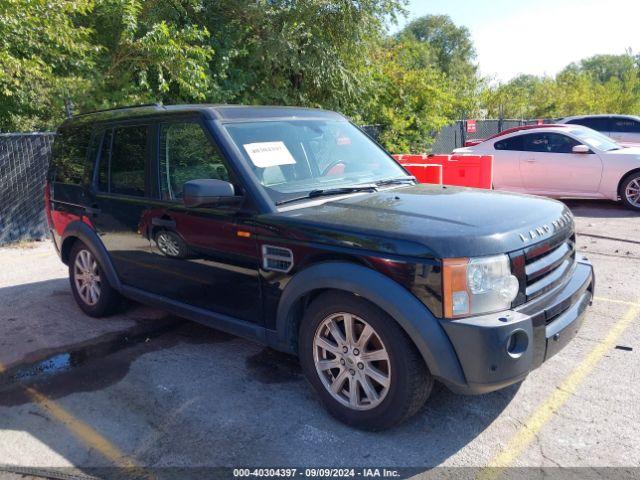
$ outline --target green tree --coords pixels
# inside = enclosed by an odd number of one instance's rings
[[[212,44],[217,53],[211,64],[211,73],[217,88],[211,89],[210,100],[253,104],[280,104],[310,106],[322,106],[352,113],[367,80],[358,76],[361,66],[367,59],[371,47],[385,35],[385,24],[402,12],[401,2],[394,0],[298,0],[204,0],[202,10],[193,14],[212,34]]]
[[[476,53],[471,39],[469,30],[463,26],[457,26],[448,15],[427,15],[412,21],[399,33],[397,37],[410,36],[429,45],[433,53],[437,67],[451,77],[462,80],[471,78],[475,76],[477,68],[475,64]]]
[[[65,101],[72,101],[79,110],[158,100],[203,100],[206,96],[209,85],[207,69],[214,51],[208,43],[208,33],[205,29],[166,13],[166,3],[159,1],[120,0],[0,0],[0,130],[28,130],[52,128],[63,119]]]
[[[388,40],[372,53],[371,63],[367,66],[367,74],[371,80],[370,89],[363,98],[362,117],[367,123],[378,123],[384,126],[380,141],[390,151],[401,153],[426,152],[438,130],[456,118],[461,108],[458,99],[445,74],[433,66],[424,64],[431,55],[429,45],[411,38]]]
[[[65,95],[77,88],[83,88],[84,77],[93,67],[92,55],[96,52],[90,41],[90,29],[76,27],[72,19],[84,15],[91,10],[93,3],[89,0],[54,0],[44,1],[2,0],[0,4],[0,131],[29,130],[38,128],[52,120],[57,111],[57,119],[62,115]]]
[[[594,81],[601,83],[605,83],[613,78],[622,79],[630,73],[637,73],[638,65],[638,59],[631,54],[631,51],[623,55],[597,55],[584,59],[577,63],[573,63],[566,67],[564,71],[574,70],[585,73],[592,77]]]
[[[505,117],[518,118],[554,118],[580,114],[609,113],[619,113],[636,114],[640,113],[640,68],[636,57],[629,52],[623,55],[597,55],[569,65],[554,77],[538,77],[530,75],[522,75],[502,84],[488,88],[484,93],[484,100],[490,116],[498,116],[501,110]]]

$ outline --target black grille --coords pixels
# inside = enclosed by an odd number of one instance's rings
[[[568,237],[551,239],[531,247],[524,251],[525,263],[524,269],[525,283],[525,294],[527,302],[555,288],[570,274],[575,262],[575,235]]]

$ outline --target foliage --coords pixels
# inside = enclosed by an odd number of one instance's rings
[[[209,33],[205,28],[183,21],[178,17],[171,15],[166,6],[172,3],[159,0],[148,1],[136,0],[103,0],[97,2],[91,15],[83,20],[93,33],[92,39],[100,51],[89,92],[76,100],[86,109],[155,101],[173,101],[204,100],[210,84],[207,67],[214,51],[208,43]]]
[[[63,111],[63,96],[66,91],[82,87],[84,75],[93,67],[91,58],[96,49],[89,42],[90,30],[75,26],[73,19],[89,12],[93,6],[91,0],[52,0],[48,1],[0,0],[0,130],[37,128],[42,122],[48,120],[52,111],[58,111],[58,119]]]
[[[521,76],[503,84],[490,85],[478,75],[474,46],[468,30],[442,15],[429,15],[414,20],[393,36],[386,29],[404,13],[405,0],[0,0],[0,131],[52,129],[64,118],[66,107],[73,105],[75,112],[122,105],[160,101],[166,103],[191,102],[296,105],[340,110],[359,124],[383,124],[381,142],[392,151],[426,151],[435,133],[444,125],[461,118],[481,115],[530,118],[553,117],[584,113],[640,113],[640,58],[629,51],[623,55],[600,55],[572,63],[555,77]]]
[[[401,11],[400,1],[392,0],[299,0],[206,0],[203,5],[202,22],[212,33],[213,44],[217,54],[210,69],[218,87],[210,95],[210,101],[250,104],[280,104],[330,108],[352,113],[368,80],[358,76],[359,67],[367,57],[371,46],[383,36],[386,22],[395,18]]]
[[[448,15],[427,15],[411,21],[398,35],[399,38],[406,37],[411,37],[430,46],[433,53],[435,64],[442,72],[455,79],[462,81],[469,80],[475,76],[477,68],[474,62],[476,56],[475,49],[470,37],[470,33],[466,27],[456,25]]]
[[[208,84],[207,66],[213,52],[208,42],[208,32],[195,24],[179,24],[170,16],[158,16],[166,2],[134,0],[0,0],[0,130],[36,129],[53,128],[64,116],[64,103],[74,103],[79,110],[164,99],[205,99]]]
[[[398,40],[390,39],[373,51],[371,63],[367,68],[367,74],[371,81],[371,88],[364,98],[362,117],[369,122],[385,125],[380,140],[391,152],[424,152],[439,129],[450,122],[456,115],[458,105],[453,91],[444,73],[431,65],[432,52],[428,45],[417,40],[408,38]]]
[[[499,116],[501,107],[505,117],[518,118],[554,118],[572,115],[594,113],[613,113],[640,114],[640,59],[628,51],[623,55],[598,55],[569,65],[555,77],[537,77],[529,75],[522,75],[506,83],[485,91],[485,102],[488,108],[489,116]]]

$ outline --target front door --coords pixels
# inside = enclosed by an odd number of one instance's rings
[[[219,179],[234,183],[238,194],[242,190],[212,139],[198,120],[182,119],[160,123],[158,156],[153,177],[157,184],[159,196],[152,209],[146,213],[142,227],[151,242],[152,259],[149,266],[153,281],[149,288],[155,293],[172,300],[250,322],[261,322],[261,303],[259,273],[259,259],[256,242],[249,223],[253,213],[246,210],[246,202],[232,205],[209,205],[205,207],[189,208],[182,203],[184,182],[199,179]]]
[[[550,132],[548,133],[534,133],[522,135],[522,151],[520,155],[520,170],[523,184],[527,192],[545,195],[565,196],[595,195],[599,188],[602,172],[602,163],[599,156],[595,153],[572,153],[572,147],[580,143],[573,138],[563,134]]]

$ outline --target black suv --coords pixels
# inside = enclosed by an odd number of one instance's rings
[[[338,113],[317,109],[197,105],[124,108],[76,116],[64,122],[56,137],[46,193],[48,218],[55,246],[69,269],[71,287],[79,307],[92,317],[114,313],[121,295],[299,356],[305,374],[330,412],[346,423],[368,429],[388,428],[415,413],[429,396],[435,378],[459,393],[485,393],[522,381],[529,372],[561,349],[575,334],[592,299],[594,280],[591,264],[576,254],[573,217],[562,203],[541,198],[443,186],[420,185],[377,144]]]

